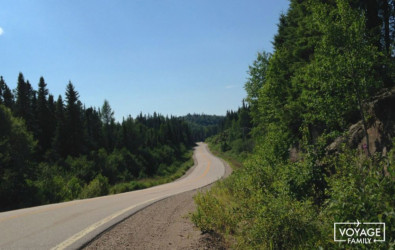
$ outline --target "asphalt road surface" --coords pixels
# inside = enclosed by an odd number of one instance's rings
[[[155,202],[176,194],[199,188],[214,182],[222,177],[225,173],[225,169],[223,163],[209,152],[205,143],[199,143],[195,149],[194,154],[197,163],[192,170],[184,177],[174,182],[142,190],[119,194],[89,199],[80,200],[11,211],[0,213],[0,249],[76,249],[81,247],[103,231],[141,209]]]

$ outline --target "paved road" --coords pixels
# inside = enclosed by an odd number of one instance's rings
[[[0,249],[75,249],[80,247],[108,228],[139,210],[157,201],[173,195],[198,188],[209,184],[219,179],[224,175],[225,169],[222,162],[208,151],[206,144],[200,142],[193,152],[198,163],[187,176],[174,182],[146,189],[121,194],[55,204],[23,209],[0,213]]]

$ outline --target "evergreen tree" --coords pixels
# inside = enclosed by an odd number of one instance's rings
[[[0,104],[2,104],[7,107],[11,109],[13,108],[13,102],[14,102],[12,93],[11,91],[5,82],[2,76],[0,76]]]
[[[48,134],[49,134],[51,138],[50,143],[50,147],[51,149],[52,145],[54,138],[57,124],[56,113],[56,103],[54,100],[54,96],[50,94],[49,94],[47,103],[48,109],[48,113],[47,117],[48,123]]]
[[[112,151],[114,149],[115,143],[115,130],[114,132],[115,124],[114,113],[111,108],[108,101],[106,100],[105,99],[102,107],[100,111],[103,128],[104,139],[105,147],[108,151]]]
[[[32,91],[33,93],[30,83],[27,81],[26,83],[22,73],[19,73],[17,85],[16,95],[15,114],[18,116],[23,118],[26,122],[28,129],[31,130],[32,126],[32,112],[31,107],[32,95]]]
[[[43,77],[40,77],[38,92],[36,114],[39,130],[38,128],[38,133],[37,138],[39,142],[40,149],[41,155],[45,152],[50,148],[53,134],[51,117],[52,115],[49,109],[48,99],[47,101],[48,92],[47,85]]]
[[[55,135],[53,141],[53,148],[55,153],[59,156],[66,157],[68,152],[67,147],[66,139],[67,141],[67,139],[65,119],[64,108],[64,104],[61,95],[59,95],[56,104],[56,110],[55,114],[56,120],[56,124]]]
[[[0,104],[4,104],[4,93],[3,95],[5,87],[6,84],[2,76],[0,76]]]
[[[66,97],[65,120],[66,146],[67,155],[76,156],[83,153],[84,147],[84,131],[82,119],[82,109],[81,104],[78,99],[79,95],[71,82],[69,82],[66,89]]]
[[[87,140],[89,150],[97,150],[101,147],[103,146],[102,121],[101,123],[100,111],[99,113],[95,108],[89,108],[85,110],[85,114],[84,118],[87,138]]]
[[[3,97],[4,105],[10,109],[13,110],[14,106],[14,97],[12,93],[12,92],[6,84],[5,87],[5,88],[3,92]]]

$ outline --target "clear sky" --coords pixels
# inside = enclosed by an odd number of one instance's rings
[[[272,51],[272,42],[275,35],[280,14],[286,12],[289,4],[286,0],[60,0],[0,0],[0,73],[10,88],[15,89],[19,72],[22,72],[36,90],[40,76],[44,77],[50,91],[56,98],[60,94],[64,95],[65,89],[69,80],[73,83],[80,95],[80,99],[87,107],[91,106],[100,107],[106,98],[115,112],[118,121],[130,114],[134,117],[141,111],[145,114],[156,112],[166,115],[184,115],[188,113],[200,113],[224,115],[228,109],[237,109],[245,95],[243,86],[247,78],[248,67],[255,59],[258,51]]]

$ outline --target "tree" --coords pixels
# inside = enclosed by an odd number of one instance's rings
[[[369,146],[369,140],[367,132],[368,127],[365,112],[364,102],[380,85],[380,79],[377,78],[374,70],[380,56],[378,48],[366,39],[365,17],[355,10],[351,9],[347,1],[342,0],[338,0],[336,8],[330,8],[323,4],[317,4],[314,10],[314,15],[317,21],[318,26],[323,35],[322,39],[315,53],[315,60],[307,69],[307,77],[305,83],[305,88],[303,96],[303,100],[309,111],[305,117],[308,122],[322,122],[327,125],[327,130],[334,129],[339,130],[345,128],[350,121],[348,119],[353,112],[357,110],[363,123],[367,143]]]
[[[57,155],[65,157],[67,156],[66,132],[66,128],[64,110],[64,104],[61,95],[59,95],[56,104],[55,116],[56,120],[56,126],[54,138],[52,144],[54,151]]]
[[[105,125],[109,125],[115,121],[114,117],[114,113],[111,108],[109,102],[106,100],[105,99],[102,107],[100,111],[101,111],[101,115],[102,123]]]
[[[16,96],[15,113],[18,117],[22,117],[26,122],[27,127],[31,132],[33,129],[33,115],[31,107],[31,105],[33,94],[33,90],[29,82],[27,80],[26,83],[22,73],[19,73],[17,85]]]
[[[249,66],[249,72],[248,70],[249,77],[244,87],[247,93],[246,101],[251,109],[252,115],[257,118],[258,114],[257,103],[259,92],[263,85],[266,80],[266,76],[269,64],[269,59],[270,61],[271,54],[264,52],[262,52],[257,54],[257,59],[254,61],[252,66]]]
[[[49,109],[49,106],[47,98],[48,94],[48,89],[46,88],[47,84],[45,82],[43,77],[40,77],[38,93],[37,101],[37,105],[36,112],[38,124],[38,134],[37,138],[39,142],[40,150],[42,154],[50,148],[53,135],[53,132],[51,127],[52,123],[51,118],[51,113]]]
[[[85,110],[84,120],[85,124],[87,138],[87,142],[89,150],[98,150],[103,144],[102,124],[100,116],[100,112],[93,108],[89,108]]]
[[[15,208],[24,204],[27,205],[30,200],[27,184],[25,180],[27,178],[32,177],[32,166],[31,159],[36,143],[33,138],[32,134],[28,132],[23,119],[14,117],[9,109],[0,104],[0,185],[0,198],[2,201],[0,206],[0,210]]]
[[[3,94],[5,87],[6,84],[2,76],[0,76],[0,104],[4,104],[4,94]]]
[[[114,149],[115,143],[115,137],[114,128],[115,124],[114,113],[111,108],[109,102],[105,99],[100,113],[103,126],[103,130],[105,146],[107,150],[111,151]]]
[[[76,156],[82,153],[84,149],[84,131],[82,119],[82,109],[81,104],[78,99],[79,95],[70,81],[66,89],[66,98],[65,121],[66,145],[67,155]]]
[[[2,104],[11,109],[12,111],[14,104],[13,95],[11,91],[5,82],[2,76],[0,76],[0,104]]]

